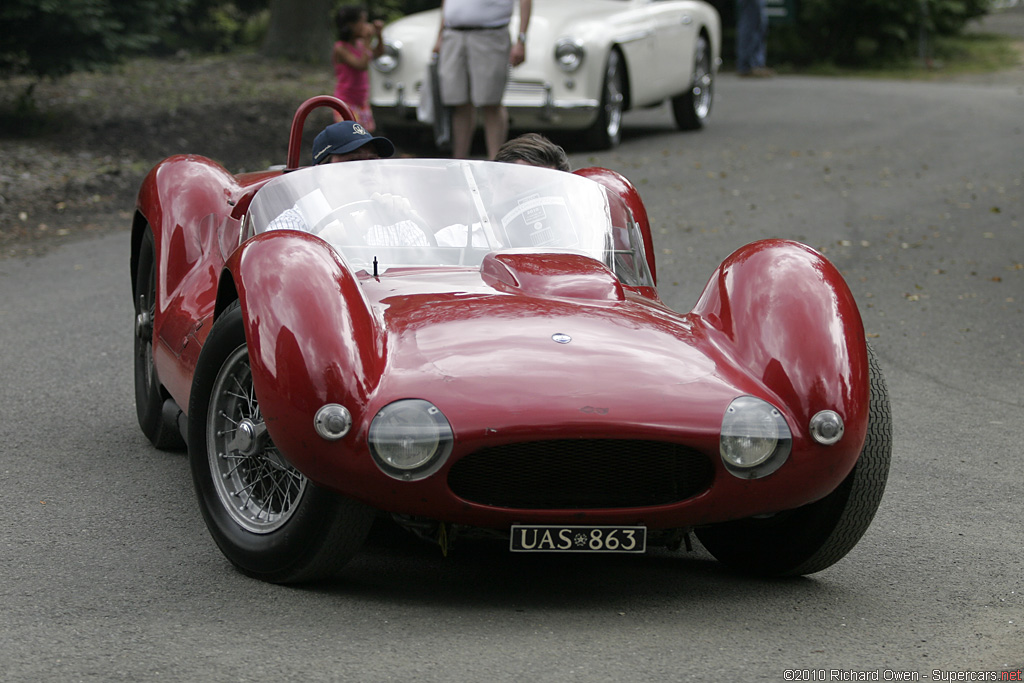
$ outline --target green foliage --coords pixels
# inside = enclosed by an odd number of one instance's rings
[[[182,50],[201,53],[225,53],[240,47],[245,48],[254,47],[261,43],[266,32],[269,19],[268,0],[187,0],[184,7],[176,13],[170,26],[163,32],[159,52],[176,52]]]
[[[844,66],[873,66],[910,57],[919,51],[923,43],[936,37],[957,35],[970,20],[985,14],[988,8],[988,0],[798,0],[796,22],[791,26],[772,29],[770,50],[773,60],[785,60],[799,63],[826,62]]]
[[[239,48],[251,48],[262,44],[267,33],[270,16],[270,0],[183,0],[168,25],[162,32],[159,44],[154,46],[153,52],[167,54],[183,50],[196,53],[223,53]],[[439,7],[442,0],[337,0],[335,8],[345,5],[361,5],[367,7],[372,19],[382,19],[387,22],[413,12]]]
[[[347,1],[339,2],[339,6],[345,4],[363,4],[368,7],[373,18],[382,19],[386,22],[393,21],[408,14],[437,8],[441,6],[441,0],[377,0],[370,2]]]
[[[0,7],[0,75],[7,76],[18,74],[55,78],[77,70],[88,70],[115,63],[127,56],[141,52],[159,40],[159,31],[168,24],[174,12],[185,5],[190,0],[103,0],[4,0]]]

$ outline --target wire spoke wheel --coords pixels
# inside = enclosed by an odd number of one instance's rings
[[[693,73],[690,86],[686,91],[671,99],[671,105],[677,128],[684,130],[694,130],[702,128],[712,108],[714,89],[714,76],[711,64],[710,44],[704,35],[700,35],[697,39],[694,49]]]
[[[147,395],[154,391],[155,383],[155,371],[153,363],[152,338],[153,332],[153,321],[155,314],[155,269],[150,267],[145,272],[140,274],[140,291],[136,294],[135,321],[135,345],[137,381],[137,390]]]
[[[229,304],[214,322],[199,357],[190,398],[189,459],[200,508],[209,531],[226,557],[247,575],[275,583],[295,583],[334,577],[360,548],[376,514],[371,508],[315,486],[285,457],[269,435],[256,392],[240,303]]]
[[[134,278],[134,344],[133,365],[136,411],[140,428],[154,446],[164,450],[181,450],[185,445],[176,423],[165,418],[164,411],[165,398],[154,363],[154,331],[157,301],[157,267],[155,241],[152,231],[147,228],[140,241]]]
[[[609,140],[617,140],[620,134],[624,104],[624,89],[623,76],[617,51],[610,54],[607,76],[607,88],[606,99],[604,103],[606,120],[607,121],[606,130]]]
[[[697,41],[695,60],[695,68],[692,89],[695,112],[698,118],[703,119],[707,117],[710,112],[712,97],[712,79],[710,65],[709,46],[707,40],[702,37]]]
[[[270,533],[285,525],[296,510],[309,481],[285,460],[269,438],[253,388],[251,372],[246,345],[242,345],[233,351],[224,363],[215,381],[209,407],[207,432],[209,465],[218,499],[233,520],[246,530],[258,534]]]
[[[619,52],[612,50],[609,54],[605,70],[605,74],[600,106],[597,118],[588,131],[589,143],[597,149],[606,149],[617,146],[621,140],[621,132],[623,115],[626,105],[626,76]]]

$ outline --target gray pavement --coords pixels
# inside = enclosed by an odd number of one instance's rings
[[[851,285],[888,380],[894,415],[894,455],[888,488],[875,522],[850,556],[813,577],[784,581],[757,581],[725,573],[698,547],[693,554],[659,552],[640,558],[517,558],[472,548],[443,558],[431,547],[391,542],[372,544],[335,583],[299,588],[269,586],[243,577],[224,560],[201,523],[184,456],[154,451],[138,431],[133,409],[127,231],[67,245],[40,258],[0,260],[0,417],[0,681],[111,681],[624,681],[793,680],[792,670],[844,672],[950,680],[1024,667],[1024,534],[1021,523],[1024,351],[1024,91],[997,83],[914,83],[786,77],[755,83],[724,75],[708,129],[691,135],[675,132],[665,108],[631,114],[623,147],[609,153],[572,155],[575,166],[603,164],[634,180],[654,222],[660,289],[667,304],[688,310],[716,265],[740,244],[764,237],[789,237],[817,247],[838,265]]]

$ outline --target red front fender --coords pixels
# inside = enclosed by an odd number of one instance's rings
[[[324,403],[341,403],[358,419],[369,395],[379,382],[385,362],[385,337],[365,298],[359,282],[332,248],[315,236],[292,231],[277,231],[256,236],[237,251],[227,263],[241,303],[254,386],[271,436],[282,451],[301,460],[305,444],[323,442],[313,430],[313,416]]]
[[[853,296],[838,270],[823,256],[805,245],[785,240],[763,240],[746,245],[729,256],[713,274],[693,311],[710,328],[709,337],[740,366],[749,369],[793,411],[798,432],[806,438],[808,421],[817,412],[826,408],[838,411],[846,423],[846,440],[856,444],[858,453],[866,433],[868,409],[868,373],[866,343],[862,321]]]

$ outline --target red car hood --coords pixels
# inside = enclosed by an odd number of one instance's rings
[[[425,398],[443,410],[463,438],[479,430],[480,436],[528,432],[538,437],[549,424],[558,438],[598,437],[607,432],[623,438],[623,428],[650,439],[659,429],[678,439],[682,427],[689,436],[715,437],[726,405],[739,394],[765,391],[730,365],[710,357],[700,321],[673,312],[655,302],[624,291],[609,271],[590,259],[568,257],[576,264],[560,269],[544,262],[543,274],[527,272],[537,263],[537,255],[507,258],[507,269],[495,275],[492,269],[437,272],[409,270],[366,282],[364,290],[382,319],[387,343],[387,371],[376,395],[381,404],[402,398]]]

